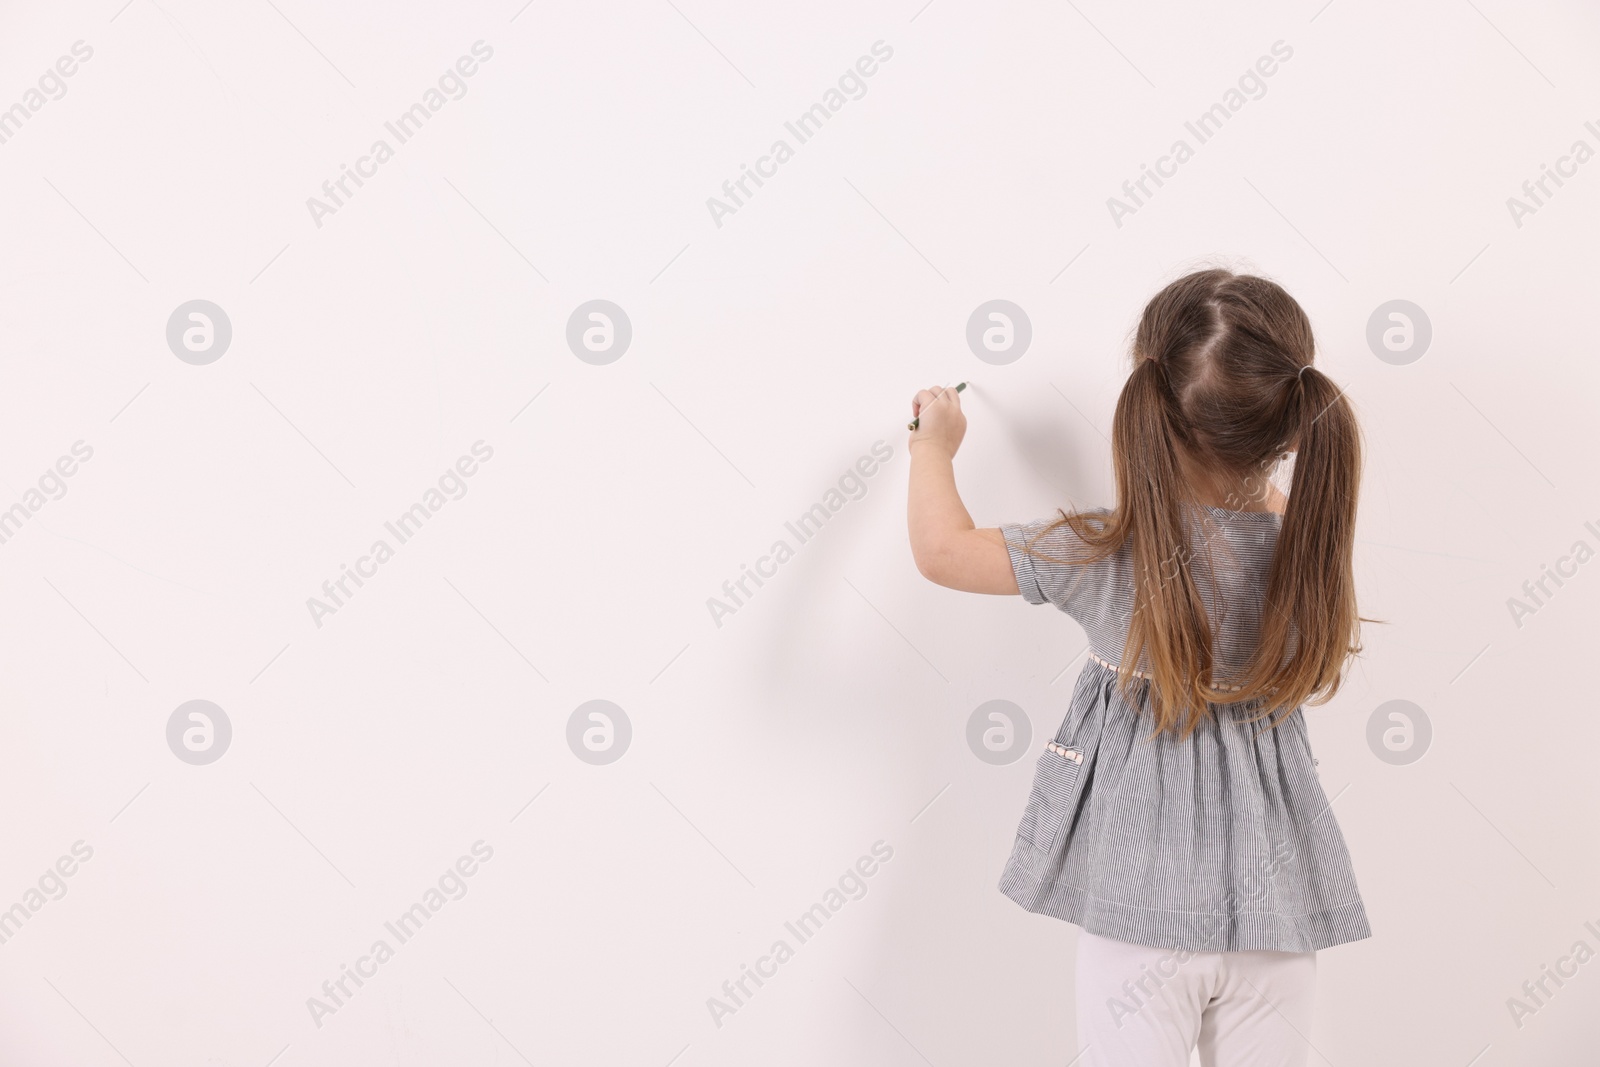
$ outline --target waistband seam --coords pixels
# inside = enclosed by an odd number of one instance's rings
[[[1094,653],[1091,648],[1088,654],[1090,659],[1104,666],[1120,673],[1124,670],[1117,665],[1106,660]],[[1212,690],[1225,691],[1239,691],[1244,689],[1244,685],[1223,685],[1213,684],[1207,687]],[[1136,669],[1126,671],[1136,677],[1149,679],[1153,675]]]

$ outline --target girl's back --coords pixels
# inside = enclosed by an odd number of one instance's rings
[[[1240,511],[1211,506],[1196,506],[1186,523],[1187,543],[1180,552],[1192,574],[1211,627],[1215,675],[1222,679],[1244,673],[1258,646],[1259,621],[1282,521],[1281,513],[1271,510]],[[1121,657],[1136,606],[1135,565],[1131,542],[1103,560],[1075,565],[1053,563],[1040,554],[1067,561],[1085,556],[1090,548],[1059,520],[1045,520],[1001,529],[1014,531],[1035,550],[1014,559],[1014,566],[1031,580],[1025,585],[1019,578],[1019,590],[1030,603],[1050,602],[1084,626],[1093,653],[1115,664]],[[1111,512],[1099,507],[1083,514],[1103,521]],[[1135,668],[1149,672],[1149,656],[1145,653]],[[1156,580],[1171,580],[1175,567],[1169,566]]]

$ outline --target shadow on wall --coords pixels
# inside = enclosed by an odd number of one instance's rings
[[[798,656],[807,645],[806,635],[842,626],[850,600],[860,600],[844,581],[849,580],[897,625],[916,613],[914,589],[925,583],[910,556],[905,525],[905,490],[910,457],[904,433],[892,431],[882,440],[892,455],[862,482],[866,491],[844,505],[802,545],[787,526],[782,535],[796,549],[795,558],[784,565],[771,598],[781,601],[755,667],[761,680],[794,685],[817,679],[816,665]],[[1062,402],[1064,415],[1009,408],[999,399],[971,389],[963,400],[970,427],[957,463],[957,476],[978,526],[1041,518],[1056,506],[1091,508],[1099,503],[1071,493],[1068,487],[1104,484],[1110,446],[1087,426],[1075,433],[1071,421],[1083,421]],[[1051,503],[1043,508],[1008,506],[996,514],[985,514],[972,501],[983,496],[984,466],[998,455],[1007,463],[1020,458],[1050,489]],[[828,463],[831,471],[850,472],[855,459],[839,458]],[[864,659],[838,667],[871,669]],[[875,586],[863,584],[863,577],[884,576]],[[885,590],[900,594],[888,599],[876,594]],[[838,486],[836,475],[820,485]]]
[[[972,690],[983,681],[946,673],[948,699],[932,709],[916,698],[915,671],[937,679],[910,649],[890,660],[872,656],[887,645],[874,639],[824,660],[804,658],[817,636],[859,625],[894,625],[919,645],[930,595],[952,595],[923,588],[906,540],[905,493],[910,456],[903,432],[887,441],[894,454],[867,483],[863,497],[842,507],[784,569],[778,607],[763,633],[754,667],[762,687],[814,691],[820,701],[838,704],[840,679],[873,679],[862,700],[891,702],[857,709],[876,720],[863,736],[897,738],[871,757],[875,786],[860,799],[882,806],[871,818],[871,835],[886,838],[896,851],[891,876],[873,881],[871,915],[857,915],[819,981],[836,985],[834,1029],[843,1047],[884,1050],[909,1043],[937,1061],[939,1020],[956,1008],[970,1014],[973,992],[1043,1010],[1070,997],[1071,928],[1011,913],[1017,908],[997,891],[1025,796],[1033,758],[1024,756],[1002,777],[972,758],[959,725],[970,709],[952,705],[983,700]],[[1066,487],[1106,485],[1110,443],[1053,391],[1035,404],[1013,406],[971,389],[962,397],[970,427],[956,471],[975,521],[983,527],[1043,517],[1055,506],[1085,508],[1113,502],[1073,496]],[[1011,484],[1009,479],[984,480],[986,467],[1015,467],[1018,459],[1048,487],[1046,507],[998,503],[979,487]],[[991,964],[973,949],[974,929],[1019,939],[1017,968],[987,977],[970,970]],[[941,803],[965,803],[954,819],[909,822],[945,780],[954,784]],[[908,975],[930,966],[967,972],[955,982],[907,982]],[[1044,687],[1060,664],[1040,662],[1017,684]],[[1071,1039],[1069,1010],[1051,1022],[1062,1048]],[[953,899],[977,910],[964,918],[946,913]],[[835,852],[847,855],[858,843],[840,839]],[[1035,729],[1053,731],[1057,723],[1046,714]],[[950,622],[958,631],[965,625],[958,609]],[[930,943],[930,926],[943,932]]]

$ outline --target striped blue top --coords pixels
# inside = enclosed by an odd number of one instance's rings
[[[1257,707],[1228,701],[1225,690],[1189,738],[1153,737],[1147,680],[1137,680],[1130,701],[1119,692],[1117,668],[1135,601],[1129,548],[1093,564],[1056,563],[1024,553],[1022,544],[1060,561],[1083,557],[1087,549],[1065,524],[1044,534],[1053,519],[1001,526],[1020,591],[1029,604],[1052,604],[1084,627],[1090,651],[1058,730],[1042,743],[1027,804],[999,884],[1002,892],[1027,910],[1068,921],[1093,934],[1140,945],[1193,951],[1314,950],[1371,936],[1348,852],[1315,767],[1301,707],[1272,729],[1240,721]],[[1278,514],[1202,507],[1190,527],[1188,560],[1214,632],[1214,675],[1220,682],[1241,671],[1254,645],[1259,614],[1281,520]]]

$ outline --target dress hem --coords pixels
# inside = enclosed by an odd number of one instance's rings
[[[1359,899],[1317,912],[1290,917],[1274,913],[1214,913],[1161,910],[1123,904],[1097,897],[1082,887],[1046,882],[1040,877],[1028,874],[1015,859],[1007,863],[999,884],[1001,893],[1028,911],[1069,922],[1094,935],[1143,946],[1194,952],[1223,951],[1314,951],[1372,937],[1363,904]]]

